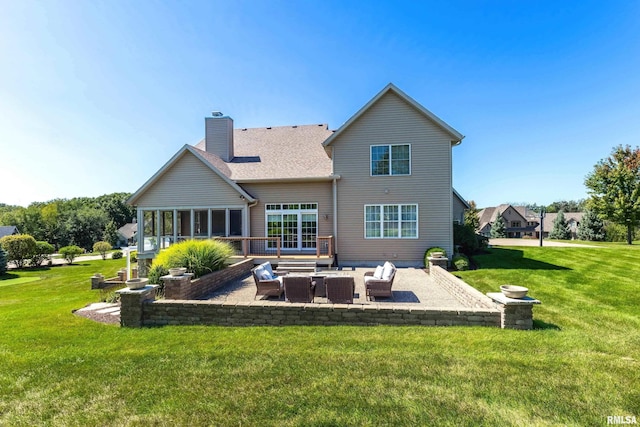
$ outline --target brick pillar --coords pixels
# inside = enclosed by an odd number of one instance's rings
[[[187,273],[181,276],[173,276],[169,275],[163,276],[160,279],[164,285],[164,295],[166,299],[191,299],[191,280],[193,277],[193,273]]]
[[[147,285],[145,288],[134,290],[127,288],[115,292],[120,295],[121,307],[121,327],[139,327],[143,325],[143,303],[154,301],[156,289],[159,285]]]
[[[91,277],[91,289],[101,289],[103,286],[104,280],[104,276],[98,273]]]
[[[428,257],[428,267],[430,272],[433,265],[434,266],[439,266],[443,268],[446,271],[448,267],[448,263],[449,259],[444,257],[437,258],[433,257]]]
[[[508,298],[501,293],[486,293],[496,304],[501,313],[501,328],[506,329],[513,329],[528,330],[533,328],[533,305],[542,303],[540,301],[527,296],[521,299]]]

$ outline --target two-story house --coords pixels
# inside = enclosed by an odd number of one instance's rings
[[[216,113],[205,119],[205,138],[195,146],[185,145],[129,199],[129,203],[138,207],[139,259],[150,259],[159,250],[181,239],[220,237],[234,242],[239,253],[251,256],[314,256],[321,262],[345,265],[374,265],[388,259],[400,266],[421,266],[426,248],[440,246],[453,253],[452,221],[462,219],[462,210],[469,205],[452,189],[452,147],[460,143],[463,136],[395,86],[390,83],[334,132],[325,124],[241,129],[234,129],[232,118]]]
[[[502,216],[505,226],[506,237],[511,238],[539,238],[541,229],[540,218],[539,213],[533,211],[524,206],[516,206],[508,204],[504,204],[494,207],[489,207],[481,209],[478,213],[480,219],[478,233],[486,237],[490,237],[492,227],[498,216]],[[584,213],[576,212],[563,213],[573,239],[577,237],[577,229]],[[557,217],[558,213],[546,213],[543,225],[544,229],[543,233],[543,238],[547,238]]]

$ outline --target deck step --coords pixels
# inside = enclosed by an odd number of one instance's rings
[[[300,272],[314,272],[317,270],[317,266],[316,262],[294,261],[289,262],[281,262],[277,264],[276,273]]]

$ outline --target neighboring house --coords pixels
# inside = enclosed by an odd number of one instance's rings
[[[20,234],[19,231],[16,226],[0,226],[0,238],[11,235],[15,235]]]
[[[505,227],[506,237],[513,238],[519,238],[527,236],[533,236],[534,231],[537,224],[532,221],[526,208],[519,206],[516,207],[508,204],[503,204],[496,207],[490,207],[481,209],[478,214],[479,218],[479,228],[478,233],[486,237],[490,237],[492,224],[497,220],[499,214],[504,219]]]
[[[452,198],[453,205],[452,209],[453,209],[452,219],[454,224],[464,224],[464,215],[465,211],[471,208],[471,207],[463,197],[453,188],[453,200]]]
[[[497,220],[499,214],[502,216],[506,226],[505,231],[508,238],[540,238],[540,214],[530,210],[524,206],[515,206],[508,204],[503,204],[496,207],[489,207],[481,209],[478,214],[480,219],[478,233],[486,237],[490,237],[492,224]],[[582,218],[583,213],[564,213],[565,217],[570,227],[572,234],[572,238],[576,238],[577,234],[577,228]],[[557,216],[557,213],[546,213],[543,224],[544,228],[543,237],[546,238],[553,227],[553,223]]]
[[[582,220],[584,213],[580,212],[569,212],[564,214],[565,218],[571,232],[571,239],[577,239],[577,230],[579,225]],[[546,213],[545,215],[543,224],[544,228],[543,237],[547,238],[550,232],[552,231],[554,222],[557,217],[558,213]],[[535,237],[539,238],[540,234],[540,225],[538,224],[535,230]],[[539,224],[539,215],[537,221]]]
[[[136,237],[138,226],[136,221],[126,224],[121,227],[117,230],[118,238],[118,242],[117,246],[132,245],[136,242]]]
[[[205,119],[205,138],[195,146],[185,145],[128,200],[138,208],[139,259],[151,258],[160,249],[185,238],[225,237],[236,242],[238,250],[250,255],[255,253],[301,255],[323,255],[326,263],[337,261],[340,265],[373,265],[389,259],[399,265],[422,266],[425,249],[440,246],[453,253],[452,222],[461,220],[466,203],[452,188],[452,147],[459,144],[463,136],[395,86],[390,83],[337,130],[331,132],[326,124],[245,129],[234,129],[232,119],[219,113]]]

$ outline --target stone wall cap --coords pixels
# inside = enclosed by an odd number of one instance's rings
[[[147,285],[143,288],[133,290],[126,288],[116,291],[116,293],[121,294],[141,294],[149,291],[154,290],[160,286],[158,285]]]
[[[521,299],[517,299],[506,297],[502,292],[497,292],[495,293],[487,293],[486,295],[494,301],[504,305],[525,305],[542,304],[539,300],[526,296]]]
[[[192,273],[183,273],[185,274],[179,276],[175,276],[167,275],[160,277],[161,280],[184,280],[185,278],[189,278],[189,279],[193,278],[194,274]]]

